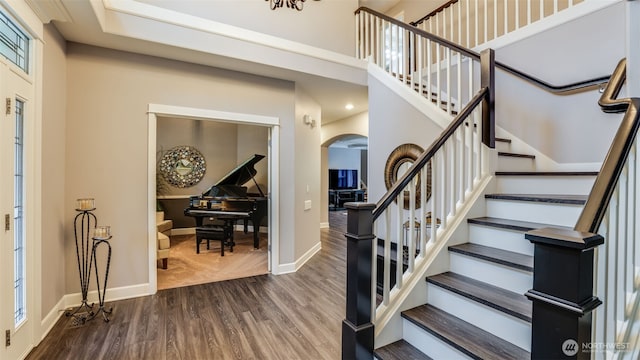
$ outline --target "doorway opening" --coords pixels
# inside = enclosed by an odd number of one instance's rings
[[[273,263],[277,264],[278,232],[277,222],[278,156],[277,152],[279,137],[278,118],[154,104],[149,104],[149,154],[148,158],[149,186],[149,284],[151,293],[168,288],[199,284],[268,273]],[[198,247],[196,239],[196,218],[191,211],[185,213],[185,209],[193,209],[193,199],[211,191],[212,187],[226,177],[248,158],[256,158],[267,157],[254,164],[255,174],[237,187],[246,187],[248,200],[254,201],[256,194],[266,207],[266,217],[259,223],[236,221],[225,225],[231,232],[235,245],[231,253],[228,245],[224,245],[224,257],[220,248],[224,241],[202,240]],[[167,177],[167,167],[158,167],[158,161],[174,153],[175,149],[196,153],[198,162],[190,163],[191,155],[181,160],[179,167],[169,167],[168,171],[175,171],[174,177]],[[225,216],[206,209],[207,214],[197,219],[205,224],[214,224]],[[198,181],[184,175],[192,170],[199,177]],[[258,240],[254,242],[254,226]]]
[[[344,134],[329,140],[322,145],[327,148],[323,161],[326,165],[326,174],[327,208],[328,214],[327,218],[329,227],[338,230],[346,230],[346,210],[343,205],[347,202],[367,202],[368,164],[368,138],[364,136],[355,134]]]

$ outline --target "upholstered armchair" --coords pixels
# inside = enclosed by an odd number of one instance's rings
[[[162,260],[162,269],[167,269],[170,246],[170,239],[171,231],[173,224],[172,220],[164,220],[164,211],[156,212],[157,238],[157,260]]]

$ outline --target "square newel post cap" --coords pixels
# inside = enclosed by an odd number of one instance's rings
[[[584,232],[568,229],[547,227],[530,231],[526,233],[525,238],[535,244],[543,244],[567,248],[579,250],[588,250],[604,243],[604,238],[600,235],[588,232]]]
[[[375,209],[376,205],[372,203],[350,202],[344,204],[348,212],[347,225],[347,236],[359,238],[361,237],[369,239],[373,236],[373,210]]]

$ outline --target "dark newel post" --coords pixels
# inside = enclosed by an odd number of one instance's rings
[[[534,244],[534,271],[533,288],[525,294],[533,302],[531,355],[531,359],[590,359],[590,351],[582,351],[584,343],[587,347],[591,342],[592,311],[602,303],[593,293],[594,248],[604,243],[603,236],[591,233],[565,229],[545,228],[528,232],[525,237]]]
[[[346,293],[346,316],[342,328],[342,359],[365,359],[369,360],[373,358],[374,336],[374,326],[371,322],[372,292],[372,249],[374,236],[373,231],[373,218],[372,214],[375,204],[361,203],[346,203],[345,206],[348,211],[346,240],[347,238]]]
[[[484,100],[482,108],[483,124],[483,133],[482,135],[483,143],[490,148],[495,148],[495,54],[493,49],[487,49],[481,52],[481,88],[487,88],[488,92]]]

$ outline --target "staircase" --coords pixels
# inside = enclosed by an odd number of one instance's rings
[[[524,233],[533,229],[547,227],[573,227],[580,213],[597,173],[593,172],[536,172],[533,155],[511,153],[509,139],[496,139],[498,154],[498,170],[495,174],[496,193],[485,195],[485,217],[467,219],[469,242],[448,247],[449,271],[427,277],[427,303],[402,312],[403,336],[401,340],[376,349],[374,354],[377,359],[530,359],[531,333],[531,303],[523,294],[532,287],[533,247],[524,237]]]

